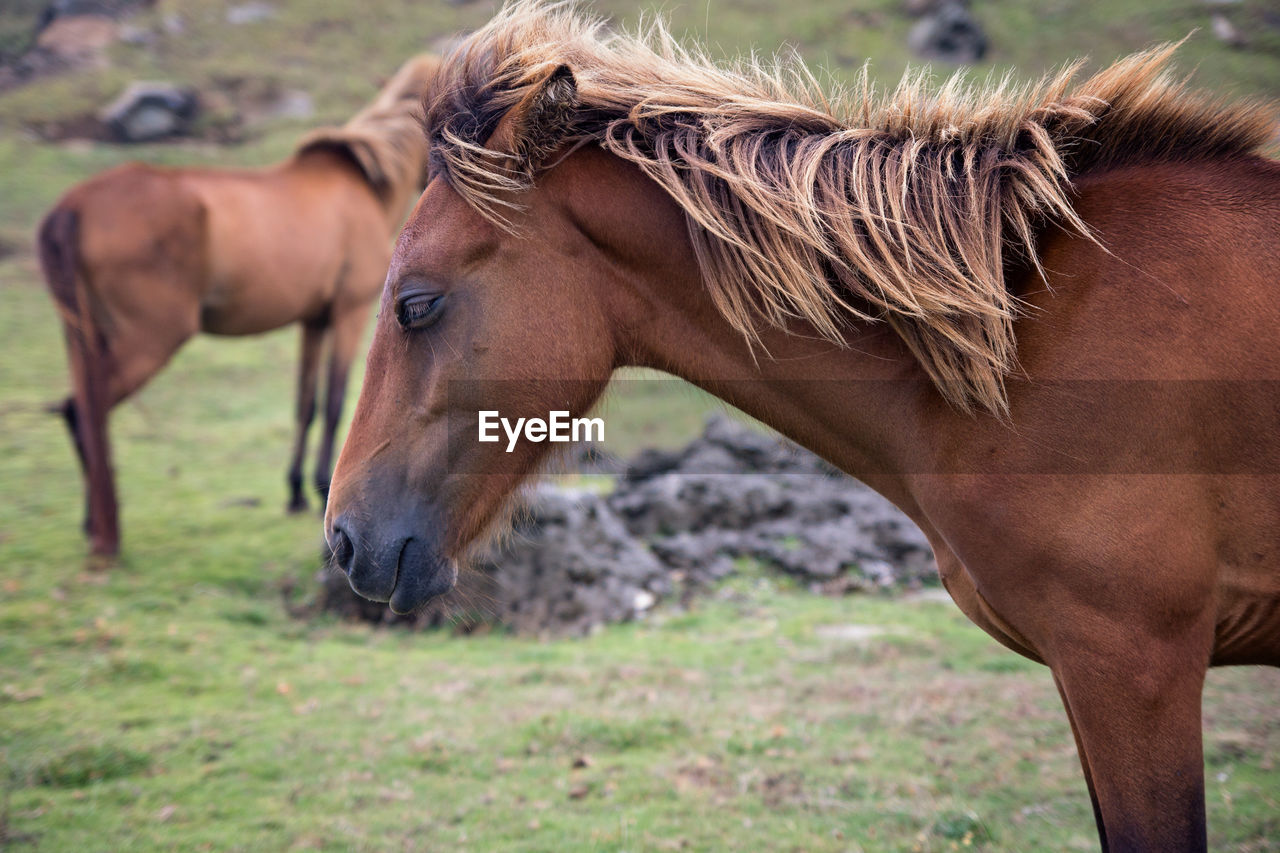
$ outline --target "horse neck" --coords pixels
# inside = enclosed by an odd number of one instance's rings
[[[423,181],[421,176],[425,173],[426,165],[424,160],[413,172],[413,180],[401,180],[384,192],[381,200],[388,219],[390,231],[392,235],[396,234],[404,223],[413,201],[421,194]]]
[[[911,502],[905,485],[895,472],[909,471],[929,449],[921,443],[925,422],[949,411],[899,337],[885,323],[850,323],[843,348],[821,339],[815,330],[799,324],[783,329],[760,322],[758,341],[752,341],[731,325],[713,303],[701,277],[683,213],[663,191],[636,170],[607,154],[610,164],[589,153],[579,160],[572,193],[595,201],[574,217],[579,228],[608,255],[614,273],[601,295],[613,319],[621,366],[651,367],[676,375],[725,400],[881,491],[904,508]],[[602,201],[599,187],[610,188]]]
[[[280,164],[279,168],[285,172],[293,172],[299,175],[318,172],[333,174],[349,175],[376,201],[386,217],[388,234],[394,235],[403,223],[411,202],[420,191],[416,178],[426,168],[423,162],[413,173],[413,179],[399,180],[380,191],[371,184],[359,167],[347,157],[334,151],[321,148],[301,152]]]
[[[917,365],[886,326],[852,329],[848,348],[839,348],[803,330],[763,330],[760,343],[753,344],[721,318],[673,312],[662,316],[653,335],[636,348],[635,364],[660,369],[686,380],[733,405],[886,494],[901,505],[910,498],[897,472],[909,471],[926,450],[916,444],[931,413],[936,411],[937,396]]]

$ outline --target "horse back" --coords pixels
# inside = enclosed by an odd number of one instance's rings
[[[389,257],[391,229],[379,201],[359,172],[344,161],[314,155],[255,173],[231,173],[211,170],[187,175],[184,181],[200,196],[208,213],[208,230],[211,247],[209,287],[203,298],[203,328],[221,334],[252,334],[295,321],[317,317],[346,303],[367,303],[380,289]]]
[[[1047,276],[1042,280],[1029,269],[1013,285],[1032,308],[1018,328],[1019,361],[1031,374],[1061,378],[1280,378],[1280,164],[1252,157],[1214,163],[1172,163],[1132,167],[1077,179],[1076,210],[1093,231],[1093,240],[1052,228],[1044,233],[1039,258]]]

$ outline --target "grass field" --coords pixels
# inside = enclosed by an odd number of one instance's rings
[[[119,44],[107,69],[66,75],[0,94],[0,848],[19,850],[1001,850],[1095,849],[1093,822],[1069,731],[1047,671],[1000,648],[938,597],[822,599],[750,570],[687,610],[666,606],[644,623],[612,627],[588,638],[545,641],[500,635],[406,634],[287,614],[282,585],[305,597],[320,563],[319,517],[283,514],[295,333],[290,330],[250,340],[199,339],[113,420],[126,553],[110,573],[90,572],[83,557],[80,479],[62,426],[42,410],[67,389],[61,340],[29,246],[36,218],[72,182],[124,159],[253,164],[283,156],[302,125],[285,121],[250,128],[241,146],[188,143],[133,148],[33,142],[24,126],[92,110],[132,77],[169,77],[205,87],[244,77],[311,92],[322,122],[345,118],[408,53],[490,14],[491,4],[280,0],[263,23],[231,29],[213,0],[161,1],[142,23],[175,13],[186,23],[181,40],[152,49]],[[1251,49],[1231,52],[1207,35],[1207,5],[1169,0],[1099,4],[997,0],[974,3],[994,42],[991,69],[1032,74],[1084,51],[1100,60],[1201,27],[1180,62],[1213,88],[1280,95],[1276,30],[1250,25]],[[1212,672],[1205,700],[1210,836],[1213,850],[1280,851],[1280,671],[1242,668]],[[791,45],[840,76],[870,55],[886,80],[901,72],[907,20],[892,1],[668,4],[676,30],[704,34],[721,54]],[[611,443],[619,452],[687,439],[713,403],[660,382],[613,402]],[[1245,24],[1260,19],[1267,4],[1248,0],[1228,10]],[[597,6],[634,22],[625,3]]]

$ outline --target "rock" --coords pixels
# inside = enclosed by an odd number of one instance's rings
[[[228,24],[235,25],[242,25],[259,22],[275,17],[276,13],[275,7],[268,3],[262,2],[249,2],[228,8],[225,17]]]
[[[930,547],[920,530],[902,513],[869,488],[792,443],[755,430],[725,417],[710,418],[702,436],[678,452],[646,451],[629,465],[608,502],[633,535],[648,541],[653,552],[667,567],[697,586],[709,586],[734,571],[737,558],[751,558],[805,581],[823,583],[841,576],[858,576],[860,586],[915,585],[937,574]]]
[[[908,35],[908,45],[915,53],[924,58],[961,64],[977,62],[985,56],[988,45],[987,37],[977,21],[963,4],[954,0],[945,0],[936,5],[934,10],[922,18],[913,26]]]
[[[497,579],[500,622],[527,633],[586,633],[599,625],[638,618],[671,589],[665,568],[642,542],[633,537],[601,496],[585,491],[567,491],[544,485],[531,495],[505,546],[484,556],[485,569]]]
[[[307,91],[296,89],[288,89],[281,92],[279,99],[270,108],[269,113],[272,118],[298,120],[311,118],[315,113],[314,99]]]
[[[829,463],[789,442],[746,427],[739,422],[720,415],[712,415],[706,422],[703,435],[679,451],[642,450],[623,471],[622,476],[626,484],[635,484],[675,471],[687,474],[797,473],[828,476],[839,473]]]
[[[119,40],[126,44],[137,47],[152,47],[157,43],[159,36],[154,30],[132,24],[121,24],[117,31]]]
[[[193,89],[163,82],[134,82],[119,97],[99,113],[99,119],[117,141],[129,143],[144,142],[187,133],[198,110],[198,99]]]
[[[1218,13],[1211,16],[1211,26],[1213,34],[1222,42],[1230,47],[1239,48],[1246,46],[1247,42],[1245,38],[1224,14]]]
[[[280,120],[299,120],[311,118],[315,112],[314,98],[308,92],[298,89],[275,90],[268,96],[254,100],[250,99],[242,106],[244,122],[251,125]]]

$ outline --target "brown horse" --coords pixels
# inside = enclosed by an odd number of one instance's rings
[[[136,163],[113,169],[72,188],[42,221],[38,241],[45,278],[64,322],[74,392],[61,406],[86,477],[87,505],[85,525],[95,554],[114,555],[120,547],[116,497],[107,430],[108,411],[154,376],[185,341],[199,331],[222,335],[258,334],[298,321],[303,326],[296,410],[297,426],[289,479],[291,511],[306,509],[301,473],[308,431],[315,412],[322,348],[330,342],[324,425],[313,478],[322,500],[327,496],[333,442],[342,408],[349,367],[387,267],[392,239],[410,200],[426,182],[427,146],[420,127],[420,102],[440,60],[424,54],[405,63],[372,103],[342,127],[321,129],[306,136],[286,162],[261,170],[162,169]]]
[[[674,373],[726,399],[880,490],[914,519],[933,543],[946,589],[971,619],[1008,647],[1050,666],[1073,727],[1104,850],[1204,850],[1206,843],[1201,721],[1202,682],[1210,664],[1280,664],[1280,384],[1280,166],[1256,154],[1273,135],[1274,116],[1261,106],[1216,104],[1165,77],[1170,47],[1131,57],[1078,84],[1069,70],[1025,89],[945,87],[934,95],[912,80],[884,98],[864,89],[829,99],[801,68],[717,67],[656,31],[643,39],[607,34],[572,11],[533,3],[508,7],[447,58],[428,105],[434,175],[396,246],[355,418],[338,463],[325,521],[330,545],[356,591],[407,612],[455,583],[457,566],[517,485],[544,462],[547,442],[479,443],[478,410],[512,418],[589,410],[618,366],[643,365]]]

